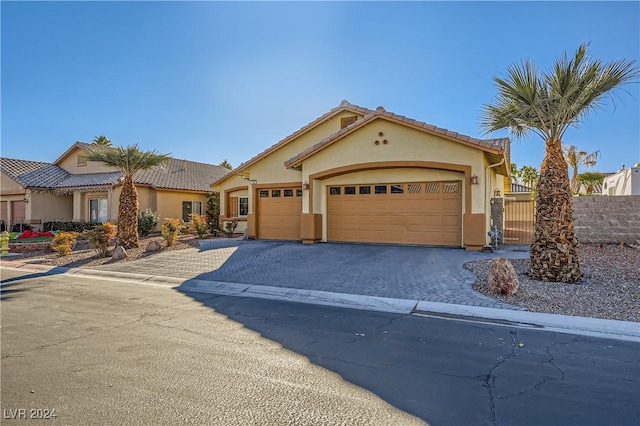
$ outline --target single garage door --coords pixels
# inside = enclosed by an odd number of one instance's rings
[[[286,240],[300,240],[300,224],[302,209],[302,188],[270,188],[258,190],[258,238],[263,239]]]
[[[5,221],[3,222],[8,223],[8,210],[7,212],[8,202],[6,201],[1,201],[0,204],[0,220]]]
[[[373,184],[328,186],[327,202],[328,222],[327,237],[329,241],[386,243],[455,246],[461,246],[462,237],[462,181],[449,181],[445,182],[423,182],[396,184]]]
[[[11,222],[15,224],[16,223],[24,223],[26,216],[26,205],[25,201],[11,201]]]

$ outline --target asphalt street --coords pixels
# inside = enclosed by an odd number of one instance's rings
[[[2,343],[1,388],[2,424],[62,424],[69,425],[122,424],[177,425],[184,424],[249,425],[311,424],[316,425],[379,425],[424,424],[420,420],[398,410],[370,392],[353,385],[336,374],[317,365],[190,297],[168,287],[148,286],[63,276],[38,276],[25,280],[11,280],[21,272],[2,270]]]
[[[185,424],[413,424],[421,419],[434,425],[635,425],[640,417],[640,343],[564,334],[476,321],[371,312],[258,299],[232,297],[180,291],[166,287],[114,282],[67,276],[38,276],[25,280],[11,280],[24,273],[2,270],[2,409],[6,424],[19,423],[5,418],[20,408],[55,408],[58,422],[66,424]]]

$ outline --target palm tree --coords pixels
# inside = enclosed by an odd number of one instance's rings
[[[519,183],[520,181],[520,172],[518,168],[516,163],[512,163],[510,164],[511,178],[511,182],[514,183]]]
[[[502,129],[509,129],[514,137],[521,138],[530,133],[538,134],[545,142],[546,154],[541,166],[537,190],[534,240],[530,248],[530,275],[536,280],[562,282],[578,282],[581,278],[578,251],[578,241],[575,235],[571,187],[569,182],[567,165],[562,152],[562,138],[569,127],[578,125],[589,113],[601,106],[606,97],[611,97],[612,91],[624,84],[636,80],[640,74],[635,61],[619,60],[606,64],[599,60],[588,58],[588,44],[581,44],[573,57],[568,57],[567,53],[555,61],[551,70],[540,72],[530,59],[508,67],[506,78],[494,78],[498,91],[497,100],[483,107],[481,123],[488,133]]]
[[[606,176],[602,173],[598,172],[586,172],[578,175],[577,179],[578,183],[586,186],[586,191],[587,195],[591,195],[596,185],[602,184]]]
[[[579,184],[578,179],[578,169],[582,166],[591,167],[595,166],[600,155],[600,151],[596,151],[592,153],[588,153],[587,151],[579,151],[577,147],[573,145],[566,146],[563,146],[563,151],[565,159],[570,167],[572,168],[571,188],[574,193],[577,193]]]
[[[233,169],[233,167],[230,162],[226,159],[222,159],[224,160],[218,165],[220,166],[228,169],[231,170]]]
[[[119,197],[117,238],[122,246],[127,249],[139,247],[138,232],[138,224],[139,206],[138,193],[134,183],[134,176],[138,171],[150,169],[163,164],[170,159],[169,154],[159,154],[155,151],[141,151],[137,145],[130,145],[126,148],[120,147],[113,148],[99,145],[88,147],[84,157],[89,161],[98,161],[118,169],[124,174],[121,193]]]
[[[103,135],[101,136],[97,136],[93,139],[92,143],[99,146],[111,146],[111,142],[110,139]]]
[[[539,179],[539,172],[535,167],[526,165],[520,168],[519,173],[522,182],[527,186],[533,190],[535,190],[537,183]]]

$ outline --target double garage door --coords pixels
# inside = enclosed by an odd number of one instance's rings
[[[302,211],[302,188],[269,188],[258,190],[258,238],[263,239],[286,240],[300,240],[301,213]]]
[[[329,186],[327,190],[327,241],[385,243],[454,246],[461,246],[462,236],[462,181],[447,181],[445,182],[421,182],[397,184],[372,184]]]

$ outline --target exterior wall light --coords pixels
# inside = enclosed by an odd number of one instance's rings
[[[501,196],[501,191],[499,189],[495,189],[494,192],[494,197],[497,198]]]
[[[309,189],[309,185],[307,181],[305,181],[302,185],[302,189],[304,190],[308,190]]]
[[[478,184],[478,176],[474,174],[470,179],[470,183],[476,185],[474,184]]]
[[[251,185],[255,185],[257,184],[257,180],[256,179],[253,179],[249,180],[249,182]]]

